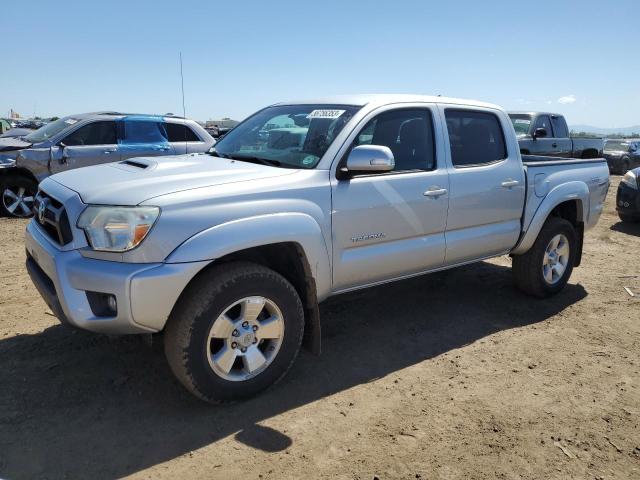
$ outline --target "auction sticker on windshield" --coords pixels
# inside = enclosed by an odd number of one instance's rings
[[[341,116],[346,110],[321,109],[318,110],[314,110],[307,115],[307,119],[335,119]]]

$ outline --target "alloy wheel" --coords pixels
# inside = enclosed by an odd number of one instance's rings
[[[274,360],[282,344],[284,336],[284,321],[282,313],[276,304],[270,299],[260,296],[253,296],[244,298],[225,308],[212,325],[207,340],[206,350],[209,364],[214,373],[225,380],[234,381],[244,381],[254,377],[266,369]]]
[[[567,238],[564,234],[557,234],[550,241],[545,250],[542,269],[544,280],[550,285],[556,284],[562,277],[566,271],[569,260],[570,253],[569,242]]]

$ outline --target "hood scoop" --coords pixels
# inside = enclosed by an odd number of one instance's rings
[[[147,170],[151,169],[157,166],[157,162],[146,158],[136,158],[134,159],[130,159],[118,162],[115,166],[124,170],[130,171]]]

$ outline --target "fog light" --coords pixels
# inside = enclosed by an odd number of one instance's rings
[[[117,313],[117,303],[116,299],[114,295],[108,295],[107,298],[107,305],[109,309],[115,313],[116,311]]]
[[[113,317],[117,315],[117,301],[115,295],[99,292],[93,292],[87,291],[86,293],[89,304],[93,314],[98,317]]]

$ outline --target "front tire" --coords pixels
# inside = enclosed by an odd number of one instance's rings
[[[572,224],[563,218],[555,217],[549,217],[545,223],[531,249],[523,255],[514,256],[512,265],[516,286],[525,293],[542,298],[555,294],[564,288],[572,272],[578,245],[576,232]]]
[[[0,177],[0,215],[19,218],[27,218],[33,215],[32,211],[38,187],[37,183],[31,179],[21,175],[12,174]]]
[[[205,272],[188,287],[176,304],[165,329],[165,351],[170,367],[180,382],[192,393],[203,400],[212,403],[238,400],[253,396],[280,380],[290,368],[299,352],[304,330],[304,314],[301,300],[294,287],[281,275],[263,266],[246,262],[235,262],[217,266]]]

